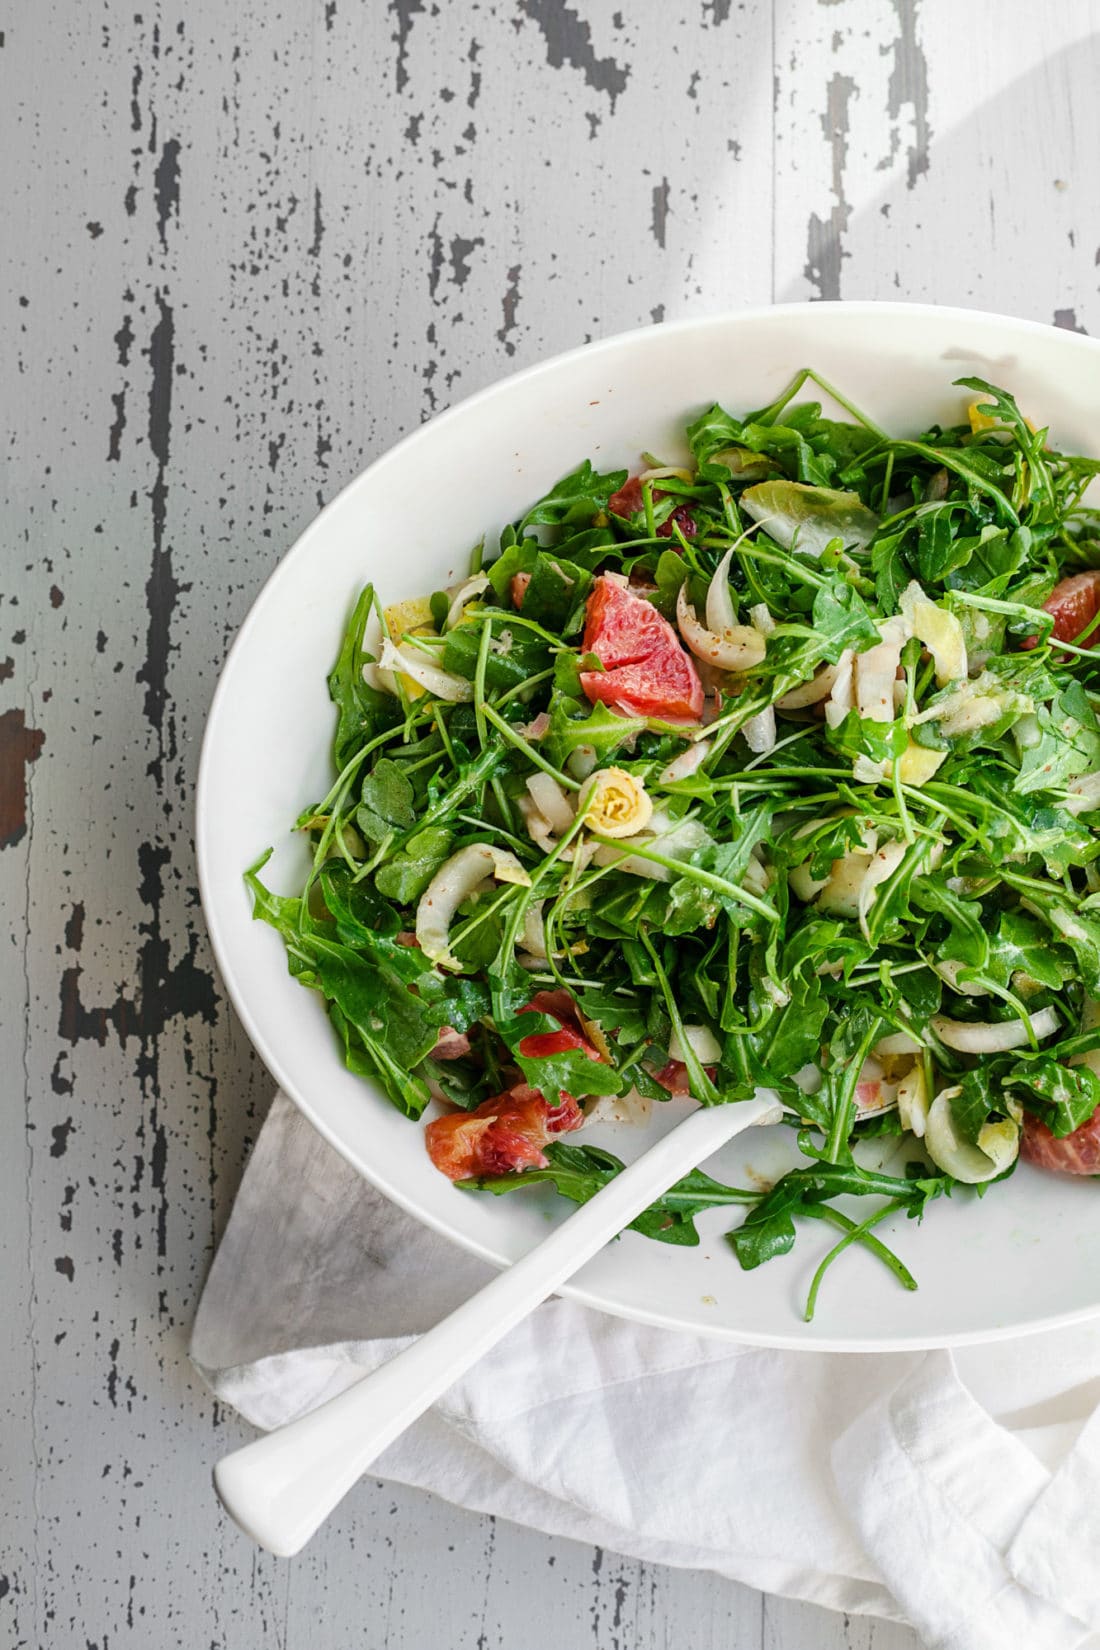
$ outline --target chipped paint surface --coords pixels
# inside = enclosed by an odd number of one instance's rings
[[[1100,141],[1100,3],[1047,8],[1042,31],[994,28],[955,0],[670,0],[657,10],[612,0],[431,0],[119,4],[39,0],[0,35],[0,135],[13,233],[2,240],[6,500],[0,634],[0,881],[7,958],[0,1032],[10,1102],[0,1110],[0,1229],[10,1333],[0,1339],[5,1489],[0,1501],[0,1607],[6,1644],[334,1646],[418,1650],[439,1643],[438,1599],[448,1600],[447,1650],[594,1645],[597,1650],[914,1650],[913,1635],[518,1530],[370,1481],[294,1567],[258,1555],[217,1516],[208,1488],[209,1463],[244,1431],[211,1404],[184,1360],[186,1333],[208,1259],[269,1098],[269,1083],[224,1002],[198,912],[190,823],[198,740],[220,662],[258,587],[318,507],[407,428],[497,377],[594,336],[725,307],[809,297],[908,297],[1006,310],[1096,334],[1100,321],[1094,214]]]

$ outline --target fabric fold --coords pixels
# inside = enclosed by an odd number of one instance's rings
[[[656,1562],[709,1570],[751,1586],[845,1611],[907,1622],[940,1650],[1001,1650],[1016,1639],[1032,1650],[1077,1650],[1100,1625],[1099,1415],[1092,1416],[1100,1373],[1100,1325],[967,1352],[852,1356],[770,1351],[653,1329],[554,1299],[521,1324],[378,1460],[377,1475],[434,1492],[459,1505]],[[196,1316],[191,1357],[218,1397],[263,1429],[278,1426],[320,1404],[396,1353],[486,1281],[492,1270],[407,1217],[361,1180],[283,1096],[277,1096],[251,1159]]]

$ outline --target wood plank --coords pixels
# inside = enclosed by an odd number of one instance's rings
[[[606,0],[467,7],[157,0],[140,7],[46,0],[17,12],[0,49],[6,235],[0,265],[10,318],[3,340],[11,477],[0,667],[0,717],[20,707],[45,744],[27,770],[31,832],[0,853],[4,1004],[0,1057],[27,1100],[0,1110],[0,1235],[11,1333],[0,1352],[4,1396],[1,1605],[14,1644],[335,1646],[635,1650],[905,1650],[913,1635],[541,1536],[372,1481],[293,1566],[259,1555],[216,1515],[208,1465],[246,1430],[213,1405],[185,1363],[186,1332],[205,1268],[269,1097],[269,1082],[225,1003],[197,909],[189,823],[198,743],[220,660],[260,584],[319,505],[403,431],[449,402],[548,353],[629,326],[778,297],[895,296],[964,301],[1100,330],[1100,295],[1088,227],[1097,150],[1098,0],[1052,8],[1042,33],[985,27],[950,0],[840,0],[814,7],[761,0],[671,0],[659,17]]]

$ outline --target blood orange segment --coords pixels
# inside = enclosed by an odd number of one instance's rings
[[[1093,569],[1061,579],[1042,607],[1055,619],[1050,639],[1074,643],[1095,617],[1100,606],[1100,569]],[[1091,648],[1100,640],[1100,625],[1079,644]],[[1037,637],[1029,637],[1021,645],[1025,651],[1037,645]]]
[[[547,1164],[541,1148],[552,1135],[569,1132],[581,1126],[585,1119],[574,1097],[563,1094],[560,1106],[551,1108],[538,1090],[521,1083],[507,1091],[482,1103],[474,1111],[454,1113],[434,1120],[427,1125],[424,1138],[433,1165],[453,1181],[485,1175],[501,1174]]]
[[[674,630],[651,603],[605,574],[595,584],[587,602],[583,649],[599,658],[604,670],[581,673],[581,685],[590,702],[602,702],[627,714],[681,721],[698,719],[703,709],[703,689],[693,663],[680,644]]]
[[[1095,617],[1100,603],[1100,570],[1090,570],[1061,580],[1043,607],[1054,616],[1053,637],[1057,640],[1073,642]],[[1099,637],[1095,630],[1086,640],[1086,646],[1094,646]]]
[[[545,991],[537,993],[525,1007],[519,1010],[520,1014],[539,1012],[559,1021],[560,1029],[552,1032],[534,1033],[523,1038],[518,1045],[518,1053],[525,1058],[535,1058],[551,1056],[574,1050],[583,1051],[591,1060],[599,1061],[601,1056],[583,1030],[576,1006],[566,991]]]
[[[596,579],[586,604],[586,619],[582,645],[584,651],[596,654],[607,670],[646,659],[659,647],[670,646],[680,652],[680,645],[672,628],[650,601],[632,591],[610,575],[604,574]]]
[[[620,517],[628,520],[644,509],[644,499],[641,476],[631,477],[608,501],[610,511]],[[687,538],[693,538],[697,532],[697,524],[693,513],[687,505],[680,505],[675,508],[667,519],[657,526],[656,531],[658,537],[672,537],[674,523]],[[665,491],[653,486],[651,496],[654,504],[670,495]]]
[[[690,1095],[690,1082],[686,1064],[682,1061],[670,1059],[661,1070],[653,1074],[655,1080],[674,1097],[684,1097]],[[712,1083],[717,1073],[717,1066],[709,1065],[702,1068]]]
[[[584,1051],[591,1059],[599,1059],[598,1055],[584,1037],[571,1029],[564,1027],[555,1032],[537,1033],[524,1037],[519,1044],[518,1053],[525,1058],[536,1058],[552,1056],[573,1050]]]
[[[1021,1154],[1024,1159],[1038,1166],[1058,1172],[1079,1175],[1100,1175],[1100,1108],[1071,1135],[1057,1138],[1044,1123],[1030,1114],[1026,1114],[1021,1145]]]

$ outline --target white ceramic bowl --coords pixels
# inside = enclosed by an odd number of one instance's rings
[[[912,434],[935,419],[958,420],[964,397],[950,381],[975,372],[1013,390],[1031,417],[1070,450],[1099,450],[1100,343],[1044,326],[959,310],[902,304],[797,305],[655,327],[570,352],[482,392],[413,433],[365,471],[308,528],[263,588],[226,662],[206,729],[199,784],[197,832],[202,898],[218,961],[238,1014],[275,1079],[339,1151],[387,1196],[452,1240],[497,1264],[518,1258],[572,1207],[541,1188],[500,1199],[458,1192],[432,1168],[424,1149],[422,1127],[403,1118],[374,1087],[344,1070],[322,1003],[288,976],[280,937],[252,919],[241,873],[269,843],[277,846],[266,876],[281,891],[293,891],[305,869],[305,848],[288,831],[299,810],[327,790],[332,713],[324,684],[354,597],[369,578],[387,600],[439,588],[465,567],[469,548],[484,532],[499,528],[586,455],[603,467],[636,467],[643,448],[672,461],[682,451],[684,422],[713,399],[739,411],[768,403],[802,365],[813,365],[887,429]],[[731,1221],[720,1212],[702,1219],[699,1249],[668,1248],[628,1232],[584,1270],[566,1292],[592,1306],[652,1323],[762,1344],[836,1350],[884,1350],[977,1342],[1082,1319],[1100,1312],[1100,1269],[1096,1264],[1100,1186],[1022,1168],[981,1202],[968,1195],[932,1209],[922,1228],[902,1219],[881,1230],[919,1277],[919,1293],[907,1294],[864,1253],[848,1254],[828,1277],[811,1327],[798,1315],[809,1277],[829,1240],[824,1229],[804,1223],[794,1254],[744,1274],[721,1236]],[[723,1180],[775,1170],[787,1131],[752,1132],[708,1166]],[[620,1129],[587,1136],[631,1157],[652,1137],[645,1131]],[[677,1119],[683,1102],[657,1108],[656,1129]]]

